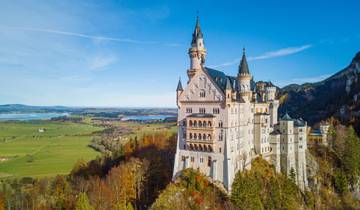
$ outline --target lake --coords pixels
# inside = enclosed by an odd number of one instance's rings
[[[132,115],[134,116],[129,115],[131,116],[126,116],[120,119],[123,121],[127,121],[132,120],[137,121],[141,121],[158,120],[163,120],[169,117],[177,117],[173,115]]]
[[[20,121],[39,120],[48,120],[55,117],[66,116],[70,114],[66,113],[3,113],[5,114],[0,114],[0,121],[18,120]]]

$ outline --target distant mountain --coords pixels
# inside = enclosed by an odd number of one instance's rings
[[[354,124],[359,130],[360,102],[360,53],[359,51],[347,67],[328,78],[322,81],[314,83],[306,83],[301,85],[293,84],[281,88],[279,93],[280,101],[280,113],[288,112],[291,116],[298,117],[302,117],[311,124],[313,124],[333,116],[344,121],[345,122]]]
[[[39,112],[66,112],[73,111],[77,108],[73,108],[62,106],[31,106],[20,104],[7,104],[3,105],[0,105],[0,113],[20,113]]]
[[[51,112],[56,113],[67,113],[85,115],[96,117],[102,117],[115,118],[121,115],[127,116],[132,115],[168,115],[175,116],[177,113],[177,109],[173,108],[121,108],[99,107],[77,107],[55,106],[31,106],[20,104],[6,104],[4,105],[0,105],[0,113],[47,113]]]

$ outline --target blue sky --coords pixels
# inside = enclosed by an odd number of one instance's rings
[[[200,21],[208,53],[206,61],[206,66],[215,67],[232,75],[236,74],[243,47],[246,46],[250,69],[256,80],[270,80],[278,86],[294,83],[313,82],[323,79],[347,66],[355,54],[360,50],[359,1],[281,1],[162,1],[158,0],[146,1],[134,1],[36,0],[0,0],[0,104],[11,103],[21,103],[35,105],[100,106],[121,107],[175,107],[175,91],[179,75],[186,84],[186,70],[189,65],[187,51],[189,47],[196,17],[196,11],[200,10]]]

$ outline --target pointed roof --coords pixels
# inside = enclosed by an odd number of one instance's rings
[[[228,90],[232,90],[232,86],[230,82],[230,80],[228,77],[226,83],[226,88],[224,89]]]
[[[179,77],[179,80],[176,91],[183,91],[182,82],[181,84],[181,80]]]
[[[250,74],[247,61],[246,58],[245,52],[245,48],[243,48],[243,52],[242,59],[239,66],[239,74]]]
[[[203,35],[201,31],[200,25],[199,16],[197,16],[196,24],[193,34],[193,36],[191,44],[195,44],[197,39],[202,38],[203,38]]]
[[[291,121],[292,119],[288,114],[287,112],[281,119],[281,120],[286,121]]]

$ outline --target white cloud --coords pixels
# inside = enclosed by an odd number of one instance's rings
[[[7,30],[17,30],[34,32],[38,32],[56,34],[60,35],[76,37],[90,39],[94,41],[96,43],[100,43],[104,41],[110,41],[126,43],[137,44],[159,44],[164,46],[175,47],[181,46],[181,44],[177,43],[161,43],[153,41],[145,41],[128,38],[119,38],[102,36],[98,36],[81,33],[78,33],[66,31],[39,28],[21,27],[14,27],[4,26],[0,25],[0,29]]]
[[[294,47],[290,47],[284,48],[274,51],[267,52],[261,55],[252,57],[253,56],[251,56],[247,58],[249,61],[258,60],[268,59],[277,57],[281,57],[290,55],[298,53],[310,48],[313,45],[308,44],[306,45]],[[237,58],[237,59],[217,65],[211,66],[215,68],[220,67],[235,65],[240,63],[241,58]]]
[[[113,55],[108,55],[110,56],[98,56],[92,59],[91,60],[89,64],[89,68],[92,70],[98,70],[103,69],[109,66],[115,62],[116,62],[117,58],[117,57]]]

